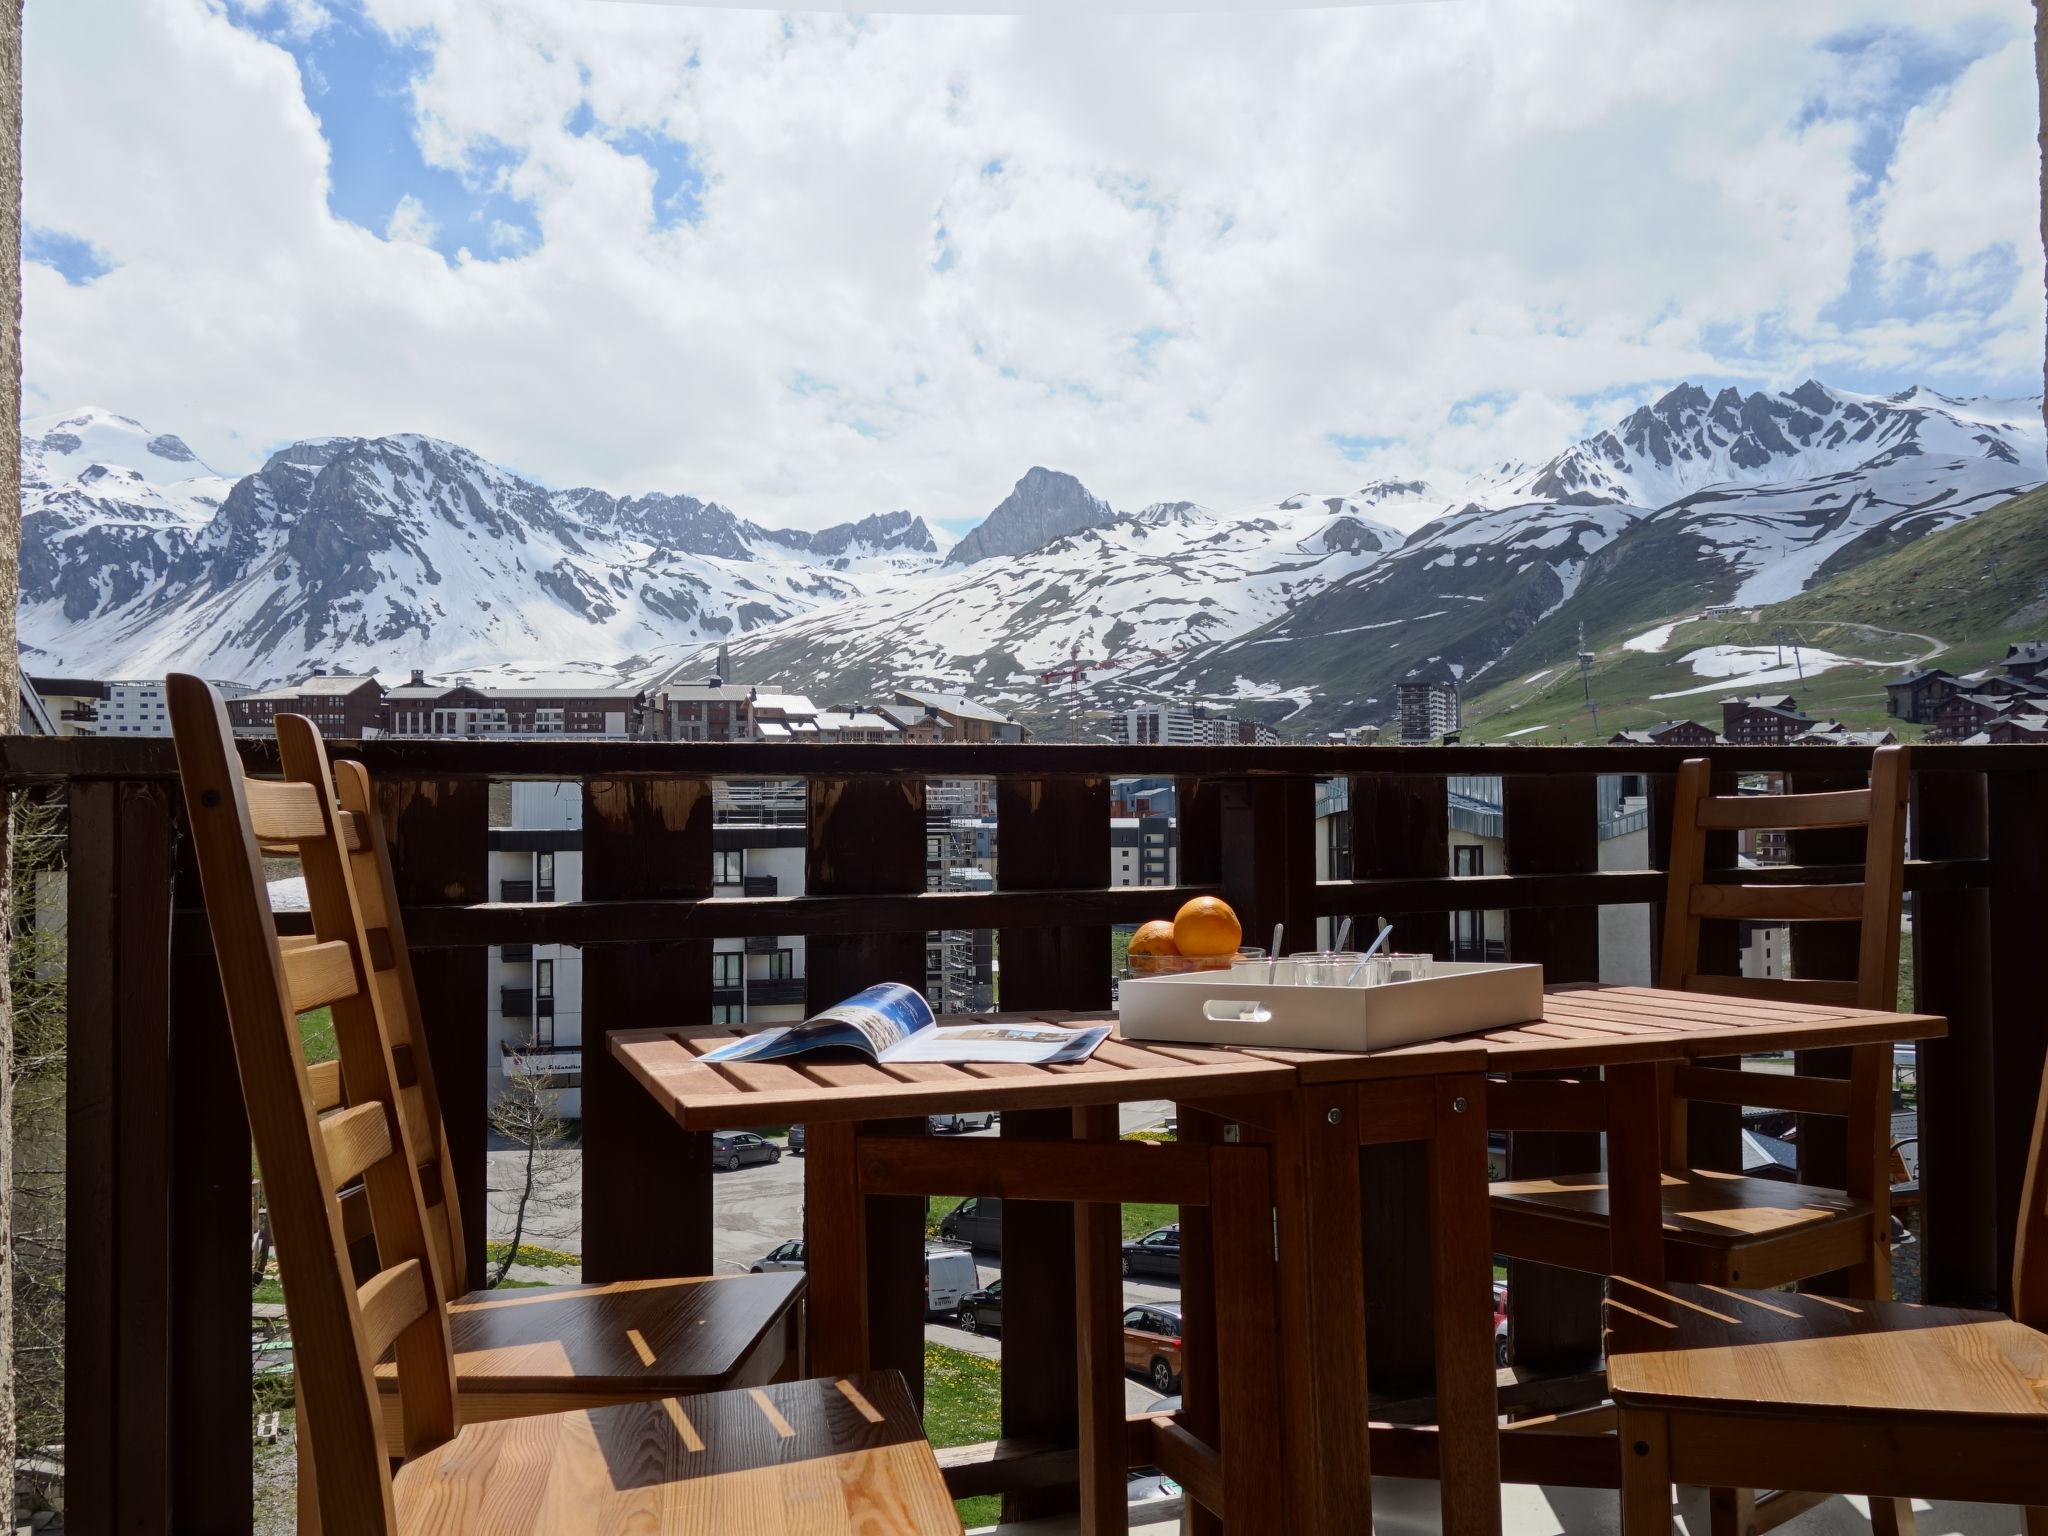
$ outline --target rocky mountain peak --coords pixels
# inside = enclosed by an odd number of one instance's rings
[[[1113,522],[1116,515],[1107,502],[1093,495],[1073,475],[1034,465],[1000,504],[947,554],[945,564],[967,564],[994,556],[1024,554],[1042,548],[1057,538]]]

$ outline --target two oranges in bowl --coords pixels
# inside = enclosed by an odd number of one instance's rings
[[[1153,920],[1142,925],[1133,936],[1128,947],[1128,967],[1133,976],[1172,974],[1191,971],[1228,969],[1243,937],[1240,921],[1231,907],[1220,898],[1200,895],[1183,904],[1172,920]]]

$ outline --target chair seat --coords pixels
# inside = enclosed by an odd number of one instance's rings
[[[751,1536],[830,1536],[888,1532],[911,1536],[958,1536],[962,1529],[903,1379],[894,1373],[873,1373],[470,1424],[449,1442],[406,1463],[394,1476],[393,1496],[400,1536],[605,1536],[609,1533],[747,1532]]]
[[[1870,1203],[1831,1189],[1705,1170],[1665,1170],[1662,1176],[1662,1222],[1668,1241],[1734,1248],[1871,1215]],[[1593,1173],[1506,1181],[1490,1186],[1494,1208],[1523,1217],[1551,1218],[1591,1227],[1604,1227],[1609,1219],[1607,1175]]]
[[[456,1376],[465,1422],[510,1413],[546,1412],[557,1406],[758,1384],[773,1377],[788,1355],[796,1320],[792,1307],[805,1286],[801,1273],[774,1273],[481,1290],[465,1293],[448,1307]],[[380,1390],[395,1399],[398,1379],[389,1356],[376,1367]]]
[[[1623,1405],[1765,1410],[1790,1409],[1969,1415],[2032,1420],[2048,1431],[2048,1336],[1995,1313],[1683,1284],[1651,1285],[1612,1277],[1604,1310],[1610,1392]]]

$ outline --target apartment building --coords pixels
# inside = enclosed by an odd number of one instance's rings
[[[1460,700],[1456,679],[1438,678],[1403,681],[1397,685],[1400,738],[1403,743],[1432,742],[1460,729]]]
[[[1211,745],[1270,745],[1278,743],[1278,733],[1272,727],[1256,721],[1242,721],[1230,716],[1212,713],[1202,706],[1147,705],[1131,708],[1109,715],[1107,725],[1111,740],[1124,744]]]
[[[489,951],[487,978],[490,1030],[488,1053],[492,1098],[512,1076],[539,1075],[556,1089],[556,1111],[568,1120],[581,1118],[582,1054],[582,952],[575,945],[498,945]],[[516,782],[494,786],[492,825],[488,832],[489,891],[493,900],[521,903],[581,900],[582,788],[578,783]]]
[[[237,731],[253,734],[272,732],[277,714],[295,714],[309,717],[325,737],[358,739],[380,735],[385,728],[384,687],[374,675],[316,674],[296,683],[227,699],[230,722]]]
[[[168,736],[170,732],[164,679],[111,680],[101,684],[72,683],[65,686],[101,689],[95,701],[82,694],[66,698],[66,713],[72,714],[71,724],[78,728],[90,724],[92,730],[76,729],[67,734],[92,734],[104,736]],[[248,685],[212,679],[212,686],[230,701],[231,719],[234,701],[252,693]],[[86,715],[86,705],[91,704],[91,716]],[[43,693],[47,704],[51,695]]]
[[[98,734],[101,707],[106,699],[109,685],[104,681],[78,678],[33,677],[26,680],[50,716],[51,733],[60,736],[86,736]],[[224,685],[240,689],[242,685]]]
[[[388,690],[384,697],[385,730],[397,736],[482,737],[572,735],[623,740],[637,734],[646,699],[643,693],[629,689],[516,687],[503,689],[478,688],[466,682],[428,682],[421,671],[414,670],[407,684]]]

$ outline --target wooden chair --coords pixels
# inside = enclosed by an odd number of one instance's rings
[[[1611,1280],[1605,1314],[1609,1388],[1620,1412],[1622,1536],[1669,1536],[1673,1484],[1780,1487],[1811,1491],[1787,1497],[1801,1510],[1840,1492],[2023,1504],[2027,1536],[2048,1536],[2048,1069],[2044,1071],[2022,1199],[2014,1274],[2014,1315],[1733,1288]]]
[[[1878,748],[1868,789],[1773,796],[1714,796],[1707,759],[1687,760],[1678,773],[1658,985],[1669,990],[1892,1011],[1896,1004],[1906,791],[1906,748]],[[1890,1045],[1853,1047],[1848,1079],[1787,1076],[1687,1065],[1659,1068],[1657,1110],[1663,1151],[1661,1272],[1636,1276],[1709,1285],[1771,1287],[1844,1271],[1849,1295],[1890,1299]],[[1844,1189],[1689,1167],[1686,1107],[1696,1101],[1845,1117],[1849,1152]],[[1615,1250],[1606,1172],[1506,1180],[1492,1190],[1494,1248],[1501,1255],[1595,1273],[1629,1268]],[[1701,923],[1709,919],[1860,922],[1858,973],[1854,981],[1724,976],[1700,971]],[[1720,831],[1838,828],[1865,827],[1864,879],[1837,884],[1707,883],[1705,876],[1706,836]],[[1795,1511],[1788,1501],[1717,1487],[1715,1536],[1769,1529]],[[1879,1529],[1910,1528],[1910,1510],[1879,1507]]]
[[[481,1290],[464,1242],[458,1199],[387,840],[368,773],[359,762],[333,762],[332,777],[347,844],[347,871],[368,937],[374,1012],[391,1045],[427,1205],[429,1236],[449,1306],[458,1391],[464,1423],[619,1401],[762,1383],[794,1374],[801,1354],[803,1275],[789,1272]],[[281,750],[310,769],[321,742],[312,723],[287,715],[277,723]],[[401,1446],[395,1361],[377,1367],[386,1412],[387,1442],[395,1454]],[[316,1099],[324,1110],[342,1104],[341,1079],[316,1068]]]
[[[368,930],[351,890],[342,850],[350,834],[333,798],[317,734],[288,731],[285,782],[247,781],[234,751],[224,705],[201,679],[173,674],[167,687],[188,818],[217,953],[238,1067],[290,1302],[297,1372],[319,1520],[331,1532],[550,1536],[554,1533],[743,1530],[761,1533],[891,1531],[958,1534],[961,1528],[902,1379],[887,1373],[636,1402],[458,1426],[456,1370],[438,1263],[434,1254],[398,1061],[374,1014]],[[266,899],[261,846],[289,846],[299,854],[315,909],[312,941],[282,946]],[[299,1014],[329,1005],[352,1102],[323,1116],[297,1039]],[[357,1286],[338,1191],[360,1179],[383,1267]],[[374,1365],[388,1350],[396,1363],[404,1464],[393,1472],[386,1454]]]
[[[1905,748],[1885,747],[1875,753],[1870,789],[1821,794],[1743,797],[1711,796],[1707,760],[1684,762],[1678,775],[1659,987],[1709,994],[1892,1010],[1896,1001],[1906,779]],[[1665,1151],[1662,1196],[1665,1274],[1700,1283],[1774,1286],[1847,1269],[1855,1275],[1852,1294],[1889,1296],[1888,1138],[1891,1082],[1889,1045],[1854,1048],[1849,1079],[1796,1077],[1687,1066],[1660,1072],[1660,1120]],[[1688,1167],[1687,1105],[1695,1101],[1846,1117],[1851,1151],[1845,1189],[1835,1189]],[[1493,1186],[1494,1243],[1499,1254],[1598,1274],[1613,1269],[1606,1174],[1588,1173],[1506,1181]],[[1699,972],[1700,926],[1706,918],[1775,921],[1861,921],[1858,975],[1854,982],[1710,975]],[[1705,834],[1721,830],[1843,827],[1866,826],[1865,879],[1831,885],[1710,884],[1704,879]]]

